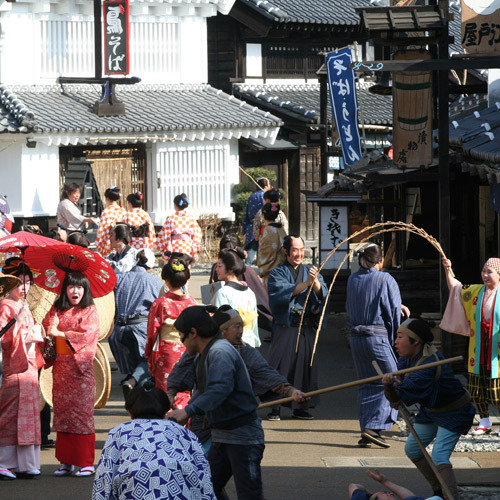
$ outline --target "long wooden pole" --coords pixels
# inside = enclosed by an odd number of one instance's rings
[[[406,405],[401,401],[399,404],[399,412],[406,424],[410,432],[413,436],[425,459],[438,480],[444,493],[446,498],[450,500],[455,500],[447,485],[428,453],[419,436],[412,425]],[[372,364],[377,373],[382,376],[384,375],[377,362],[373,359]],[[419,366],[423,367],[427,367],[430,365],[426,364]]]
[[[304,394],[305,397],[310,397],[322,394],[353,387],[367,383],[370,383],[382,379],[381,375],[371,377],[350,382],[313,391]],[[393,375],[401,375],[445,364],[457,362],[463,360],[463,356],[458,356],[452,358],[441,360],[423,365],[409,368],[394,372]],[[293,397],[288,397],[281,399],[267,402],[259,405],[258,409],[284,404],[293,401]]]

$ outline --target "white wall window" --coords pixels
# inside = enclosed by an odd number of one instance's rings
[[[262,77],[262,44],[246,44],[246,77]]]

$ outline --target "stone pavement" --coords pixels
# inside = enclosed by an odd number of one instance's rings
[[[260,410],[266,437],[266,447],[262,467],[266,500],[347,500],[347,485],[352,482],[365,484],[369,488],[375,488],[376,484],[365,475],[366,468],[379,468],[394,481],[423,496],[432,494],[430,489],[406,458],[403,450],[404,442],[391,440],[391,449],[382,449],[374,446],[370,449],[361,449],[356,446],[359,436],[359,426],[356,416],[356,389],[350,389],[322,395],[320,406],[311,412],[316,416],[311,422],[292,419],[290,409],[282,409],[282,421],[272,422],[265,420],[267,410]],[[91,499],[92,479],[69,477],[57,478],[52,475],[57,466],[53,450],[43,450],[42,455],[42,476],[33,480],[0,481],[0,500],[24,500],[34,498],[38,500],[87,500]],[[347,382],[356,379],[350,352],[343,331],[346,315],[331,315],[327,330],[321,336],[317,353],[320,377],[320,388]],[[498,473],[499,457],[498,452],[455,453],[453,459],[459,484],[499,484]],[[113,386],[110,399],[106,407],[95,412],[97,440],[96,464],[109,429],[129,418],[123,407],[121,390],[118,385],[121,376],[116,370],[113,374]],[[201,297],[199,286],[208,282],[208,273],[193,275],[189,287],[190,291],[199,301]],[[227,489],[233,499],[237,499],[232,484]],[[264,343],[261,350],[266,357],[269,345]],[[395,435],[400,431],[395,427],[388,435]],[[483,498],[500,498],[499,494]],[[480,498],[473,495],[466,498]]]

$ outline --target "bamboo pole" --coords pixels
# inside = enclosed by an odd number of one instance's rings
[[[445,497],[449,500],[455,500],[448,487],[448,486],[442,477],[439,471],[433,462],[419,436],[415,430],[411,422],[407,408],[404,402],[400,401],[398,409],[410,432],[414,438],[424,457],[440,484]],[[382,376],[384,375],[377,362],[373,359],[372,365],[377,373]],[[430,365],[427,364],[419,366],[427,367]]]
[[[310,397],[322,394],[353,387],[367,383],[377,381],[382,379],[382,376],[379,375],[350,382],[313,391],[304,394],[304,397]],[[463,356],[458,356],[452,358],[441,360],[423,365],[409,368],[394,372],[393,375],[402,375],[408,373],[446,364],[461,361],[463,360]],[[259,405],[258,409],[284,404],[293,401],[293,397],[288,397],[281,399],[267,402]]]

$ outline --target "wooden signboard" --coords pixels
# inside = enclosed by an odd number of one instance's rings
[[[393,161],[400,168],[416,168],[428,166],[432,159],[432,75],[430,71],[410,71],[393,73]],[[394,60],[432,59],[428,51],[421,50],[397,51],[393,56]]]
[[[462,46],[466,53],[472,54],[491,55],[498,55],[500,51],[500,0],[461,0],[462,24]]]
[[[129,73],[129,0],[104,0],[103,4],[104,18],[104,45],[105,75],[125,75]]]

